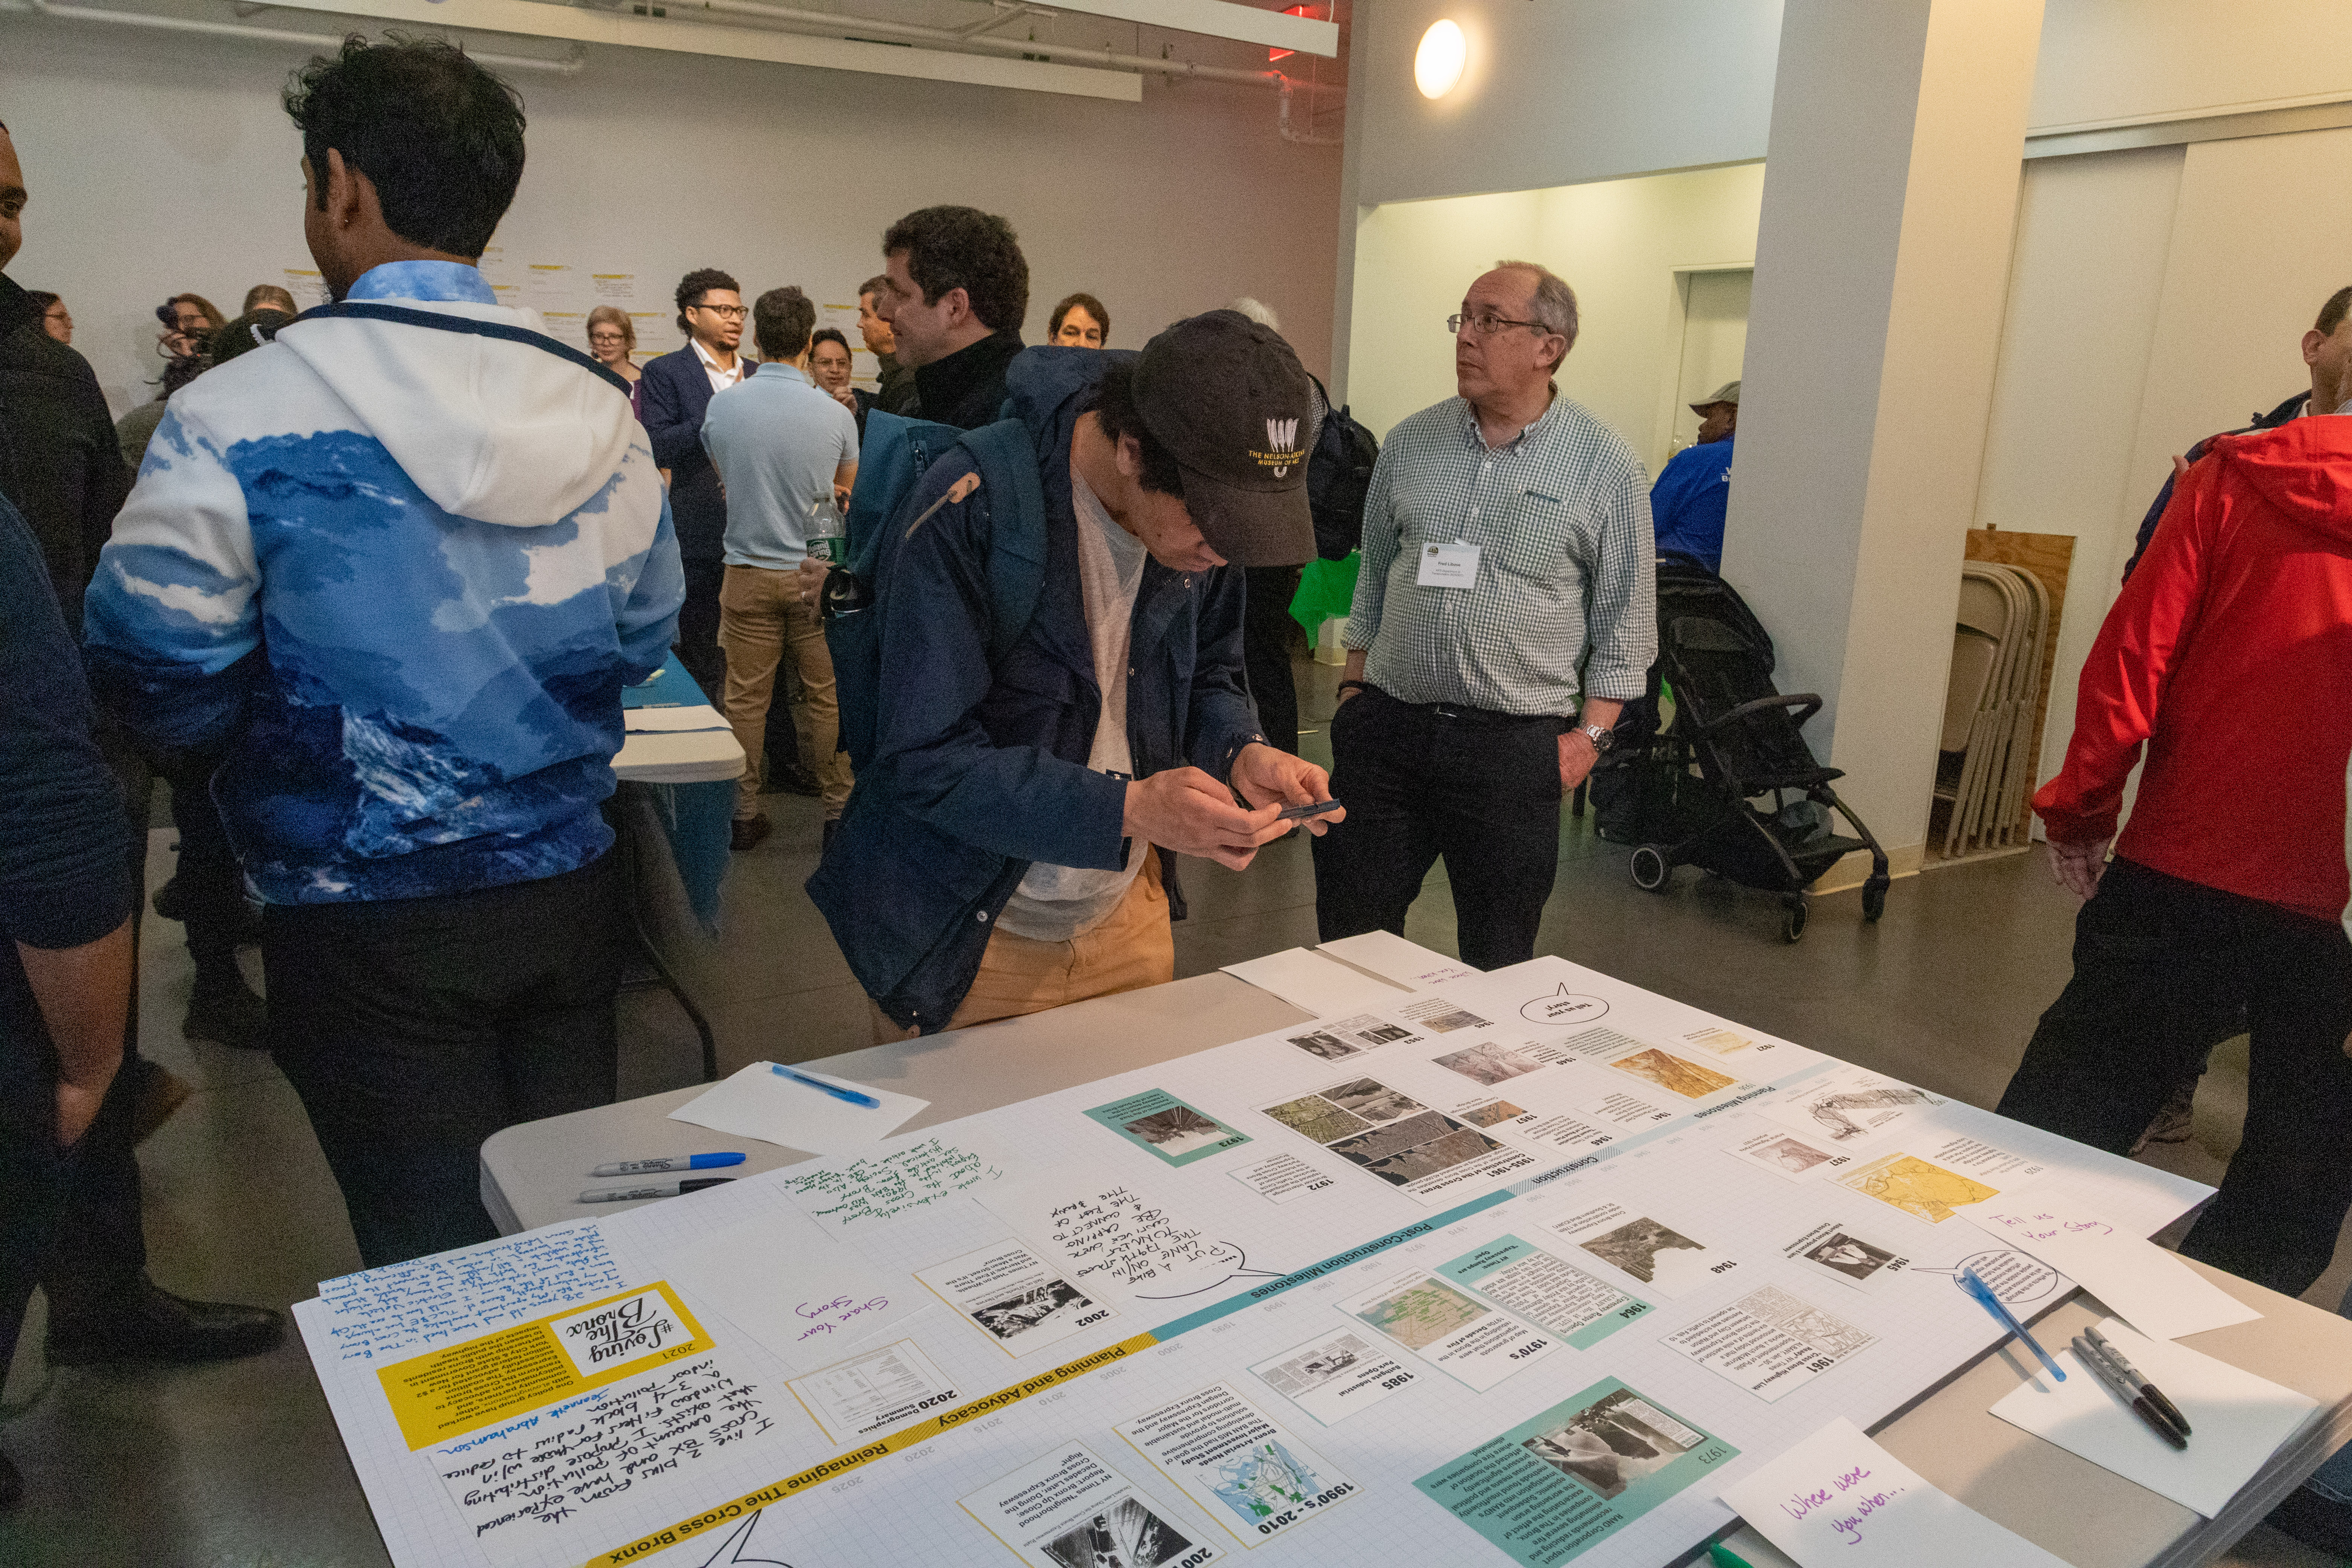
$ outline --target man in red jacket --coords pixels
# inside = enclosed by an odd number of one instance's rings
[[[2346,937],[2346,763],[2352,748],[2352,416],[2333,414],[2213,441],[2210,454],[2187,469],[2147,552],[2105,619],[2081,678],[2076,723],[2063,772],[2035,796],[2057,879],[2087,900],[2077,920],[2074,979],[2044,1016],[1998,1109],[2004,1114],[2121,1154],[2210,1041],[2200,1025],[2221,1005],[2248,1006],[2252,1055],[2243,1140],[2220,1190],[2183,1244],[2184,1253],[2285,1294],[2300,1294],[2326,1269],[2352,1195],[2352,944]],[[2107,860],[2126,781],[2145,743],[2148,754],[2130,820]]]

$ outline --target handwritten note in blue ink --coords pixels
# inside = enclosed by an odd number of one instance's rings
[[[1935,1488],[1842,1417],[1774,1459],[1769,1460],[1720,1495],[1759,1533],[1804,1568],[2066,1568],[2062,1560],[2000,1526]]]
[[[470,1338],[484,1331],[547,1314],[572,1302],[614,1293],[625,1283],[595,1221],[586,1221],[523,1234],[480,1246],[325,1280],[319,1289],[339,1360],[376,1360],[428,1346]]]

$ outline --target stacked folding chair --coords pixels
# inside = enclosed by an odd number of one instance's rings
[[[1935,794],[1948,807],[1941,854],[1948,858],[2025,844],[2037,694],[2049,614],[2047,591],[2034,574],[2003,564],[1965,563]]]

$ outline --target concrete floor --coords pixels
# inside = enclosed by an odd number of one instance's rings
[[[1665,897],[1638,892],[1625,876],[1625,852],[1563,816],[1560,874],[1538,947],[1727,1016],[1983,1106],[1996,1100],[2040,1013],[2066,980],[2074,906],[2029,856],[1968,864],[1896,883],[1877,927],[1862,923],[1858,892],[1820,898],[1801,943],[1783,944],[1774,900],[1681,870]],[[194,1370],[49,1370],[42,1360],[38,1302],[0,1402],[0,1444],[27,1474],[28,1503],[0,1521],[0,1563],[15,1568],[143,1564],[184,1568],[362,1568],[388,1562],[299,1344],[248,1361]],[[151,919],[142,952],[143,1049],[199,1090],[142,1151],[153,1276],[184,1294],[287,1305],[359,1261],[336,1192],[295,1097],[266,1057],[185,1043],[177,1029],[192,974],[178,926]],[[814,802],[769,796],[777,833],[758,850],[736,858],[726,891],[725,936],[686,978],[712,1016],[724,1071],[761,1057],[803,1060],[868,1044],[866,1005],[800,886],[814,867],[819,829]],[[1303,838],[1272,845],[1245,873],[1183,861],[1193,918],[1176,928],[1180,975],[1315,940],[1312,869]],[[690,1083],[699,1069],[694,1037],[666,996],[650,991],[624,998],[625,1094]],[[2156,1152],[2166,1166],[2210,1182],[2233,1147],[2243,1104],[2243,1054],[2224,1049],[2199,1096],[2197,1141]],[[1411,915],[1407,936],[1439,952],[1454,951],[1453,903],[1440,866]],[[2260,1529],[2223,1561],[2236,1568],[2326,1568],[2331,1560]],[[1307,713],[1328,714],[1335,671],[1302,666]],[[2352,1273],[2350,1243],[2308,1300],[2333,1307]],[[171,833],[156,833],[150,882],[169,876]],[[1324,737],[1310,733],[1303,749],[1328,763]]]

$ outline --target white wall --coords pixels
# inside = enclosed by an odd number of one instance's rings
[[[2036,131],[2238,111],[2352,97],[2352,62],[2343,47],[2346,11],[2340,0],[2048,0],[2030,123]]]
[[[1753,255],[1764,170],[1748,165],[1542,190],[1383,205],[1366,214],[1356,236],[1358,261],[1349,395],[1357,416],[1381,434],[1404,416],[1454,395],[1452,341],[1443,326],[1472,279],[1503,258],[1538,260],[1561,274],[1579,294],[1581,335],[1559,374],[1561,388],[1629,440],[1653,470],[1664,461],[1665,433],[1659,425],[1660,402],[1673,394],[1682,344],[1675,268],[1749,260]]]
[[[1136,347],[1165,322],[1249,293],[1275,306],[1304,362],[1319,374],[1328,363],[1340,150],[1282,140],[1273,93],[1216,83],[1148,84],[1140,104],[600,47],[575,79],[517,76],[530,119],[530,167],[499,238],[509,263],[547,260],[645,275],[662,296],[688,268],[720,265],[753,291],[790,281],[835,301],[880,268],[879,237],[889,221],[919,205],[954,201],[1004,214],[1021,233],[1033,278],[1028,337],[1038,342],[1053,302],[1076,289],[1098,294],[1113,313],[1113,346]],[[77,319],[76,345],[92,361],[118,413],[152,394],[155,303],[190,289],[233,312],[247,287],[308,263],[300,237],[299,142],[276,98],[302,49],[97,29],[0,16],[0,117],[10,125],[34,195],[13,279],[65,295]]]

